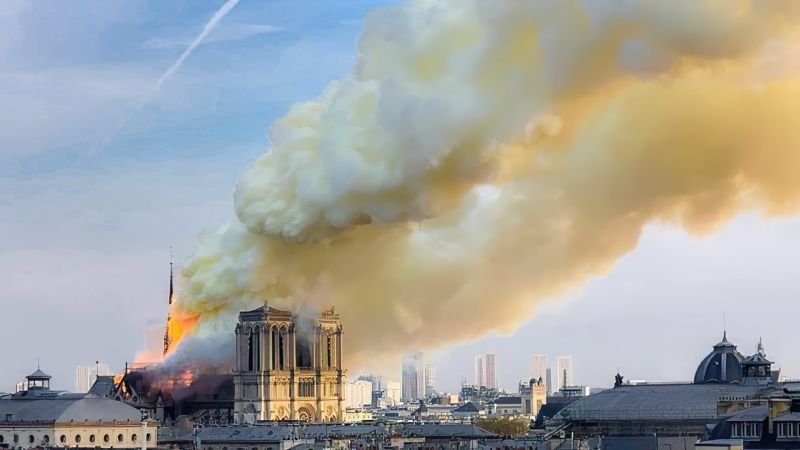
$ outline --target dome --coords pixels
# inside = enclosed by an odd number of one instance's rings
[[[724,333],[722,341],[715,345],[712,352],[702,360],[695,374],[694,383],[731,383],[740,381],[742,376],[742,363],[744,358],[738,351],[736,346],[727,340],[726,333]]]

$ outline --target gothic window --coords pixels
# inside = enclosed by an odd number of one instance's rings
[[[283,330],[280,332],[279,339],[279,363],[278,365],[280,370],[285,370],[284,361],[285,339],[285,333]]]
[[[327,368],[331,368],[333,365],[333,347],[332,336],[329,334],[326,335],[327,339],[327,365],[326,363]]]
[[[300,368],[312,368],[313,366],[312,358],[311,353],[311,347],[310,343],[305,339],[301,337],[297,345],[297,366]]]
[[[278,349],[279,333],[277,328],[273,327],[271,333],[271,369],[275,370],[279,370],[278,352],[277,347]]]
[[[251,372],[253,371],[254,352],[253,339],[253,334],[250,332],[248,332],[248,359],[247,370]]]
[[[260,339],[258,326],[252,330],[251,334],[251,338],[253,343],[253,360],[252,364],[254,372],[260,370],[259,364],[260,356]]]

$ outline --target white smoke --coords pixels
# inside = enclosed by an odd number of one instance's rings
[[[617,259],[635,246],[642,228],[652,220],[672,221],[695,231],[707,231],[745,207],[772,213],[794,212],[799,201],[800,89],[795,73],[771,79],[758,71],[765,45],[779,40],[796,46],[798,4],[781,1],[633,1],[419,0],[373,12],[366,21],[353,73],[329,86],[318,100],[297,104],[270,129],[270,148],[241,177],[234,192],[237,221],[205,235],[183,272],[187,280],[177,310],[200,319],[190,340],[212,339],[233,329],[234,312],[260,304],[267,297],[294,309],[335,305],[346,325],[350,362],[371,360],[375,347],[390,351],[440,345],[493,331],[511,329],[534,312],[537,299],[559,293],[590,276],[607,271]],[[458,322],[457,330],[440,324]]]

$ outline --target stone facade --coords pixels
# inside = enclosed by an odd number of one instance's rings
[[[342,329],[338,314],[332,309],[312,318],[299,317],[288,311],[280,310],[266,306],[240,313],[239,322],[236,328],[236,366],[234,374],[235,397],[234,402],[234,418],[239,423],[252,423],[258,420],[282,421],[293,420],[312,422],[341,422],[342,414],[344,372],[342,368]]]

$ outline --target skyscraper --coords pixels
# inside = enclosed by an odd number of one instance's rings
[[[394,405],[400,403],[402,395],[401,394],[401,383],[397,382],[387,382],[385,388],[383,397],[388,401],[390,405]]]
[[[75,393],[87,393],[96,380],[98,375],[101,376],[107,376],[111,374],[107,364],[98,362],[94,365],[84,366],[79,366],[76,370]]]
[[[484,361],[485,379],[486,387],[490,389],[497,389],[496,374],[495,358],[495,354],[489,353],[484,356]]]
[[[424,393],[426,397],[432,396],[436,394],[435,386],[436,380],[436,368],[434,364],[429,363],[425,365],[424,373],[425,379],[425,386]]]
[[[560,390],[565,387],[574,385],[573,378],[573,362],[571,356],[559,356],[557,360],[557,368],[556,389]]]
[[[552,373],[552,369],[548,367],[547,369],[546,367],[546,377],[545,381],[546,385],[546,391],[549,396],[553,393]]]
[[[346,383],[345,390],[345,401],[346,407],[360,409],[367,405],[371,405],[372,401],[372,389],[373,385],[371,381],[360,379],[358,380]]]
[[[475,356],[475,384],[478,388],[486,385],[484,375],[483,356]]]
[[[424,361],[422,352],[415,352],[406,355],[403,361],[402,372],[402,400],[405,402],[416,402],[424,398],[425,383],[424,376]]]
[[[547,359],[545,355],[538,354],[540,355],[533,355],[531,358],[531,365],[530,378],[538,381],[540,379],[544,382],[546,382]]]

